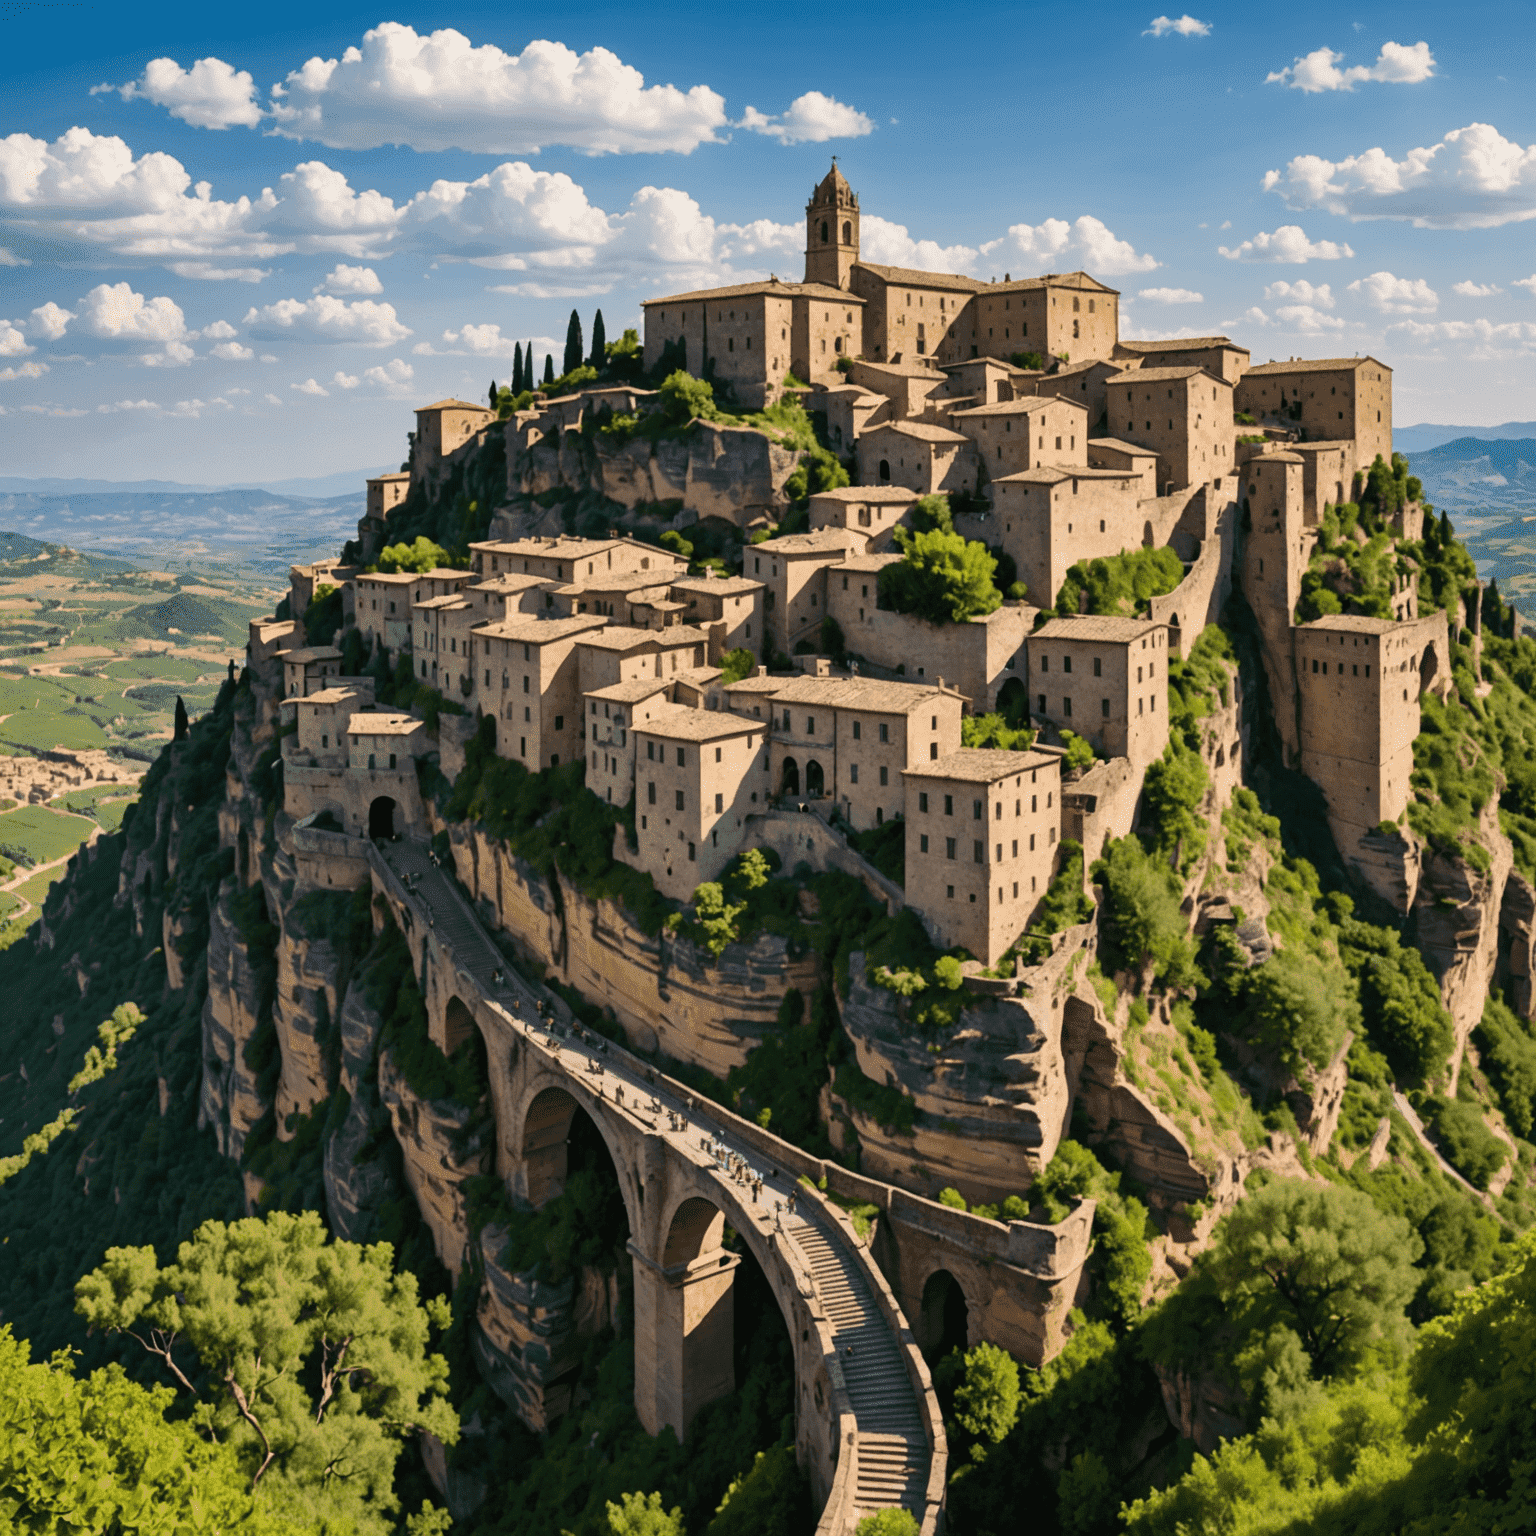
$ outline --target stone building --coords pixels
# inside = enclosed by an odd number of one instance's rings
[[[475,573],[485,577],[503,573],[530,574],[562,583],[582,583],[630,573],[658,582],[686,575],[688,561],[670,551],[629,538],[588,539],[574,536],[553,536],[512,541],[478,541],[469,546]]]
[[[373,572],[354,577],[356,623],[369,647],[380,643],[392,653],[410,648],[412,636],[412,613],[413,593],[417,579],[414,573],[403,572],[387,573]]]
[[[449,398],[417,409],[415,413],[417,423],[411,459],[411,485],[430,482],[467,446],[483,440],[484,433],[497,419],[495,412],[485,407],[453,398]]]
[[[1139,499],[1155,499],[1159,492],[1156,451],[1152,449],[1110,437],[1096,437],[1089,440],[1087,462],[1091,468],[1125,470],[1133,471],[1140,479]]]
[[[331,685],[327,680],[339,678],[341,671],[341,653],[335,646],[300,648],[276,653],[283,663],[284,696],[289,698],[305,695]]]
[[[1025,584],[1030,601],[1040,607],[1053,607],[1070,566],[1081,560],[1110,557],[1146,543],[1147,524],[1143,504],[1144,477],[1135,469],[1100,469],[1041,466],[997,478],[990,484],[993,501],[993,538],[1014,560],[1019,580]]]
[[[1047,464],[1057,467],[1087,467],[1089,417],[1087,407],[1069,396],[1057,397],[1036,395],[954,411],[951,418],[954,428],[972,439],[989,481]]]
[[[358,523],[359,563],[365,565],[375,562],[387,542],[386,521],[387,515],[403,502],[409,490],[411,477],[408,470],[367,479],[366,484],[365,513]]]
[[[1121,375],[1125,364],[1097,359],[1089,359],[1082,362],[1061,366],[1053,373],[1036,375],[1030,384],[1035,394],[1073,400],[1087,410],[1088,431],[1092,432],[1107,421],[1107,380]]]
[[[1126,757],[1140,769],[1161,755],[1168,739],[1168,627],[1146,619],[1083,615],[1053,618],[1030,635],[1028,642],[1029,682],[1033,720],[1085,737],[1101,758]]]
[[[1233,386],[1200,367],[1142,367],[1106,380],[1108,428],[1115,437],[1157,451],[1159,489],[1199,485],[1230,470],[1233,462]]]
[[[751,578],[765,583],[765,622],[769,639],[777,650],[788,653],[796,641],[819,626],[826,613],[824,570],[865,547],[863,536],[850,530],[827,528],[817,532],[773,538],[744,550],[744,561]]]
[[[1121,340],[1112,355],[1124,366],[1171,367],[1199,367],[1224,380],[1235,388],[1250,365],[1250,351],[1234,343],[1224,336],[1162,340]]]
[[[904,420],[871,426],[857,441],[858,476],[863,484],[903,486],[918,495],[965,492],[976,489],[978,457],[974,442],[963,433],[928,422]]]
[[[760,722],[731,713],[665,705],[653,709],[647,719],[630,728],[635,747],[637,840],[636,866],[650,873],[659,892],[678,900],[688,900],[701,882],[715,879],[743,844],[746,818],[765,803],[769,792],[767,731]]]
[[[1356,467],[1364,473],[1379,455],[1390,464],[1392,451],[1392,369],[1371,356],[1344,359],[1292,360],[1249,367],[1235,391],[1234,407],[1260,420],[1299,426],[1306,439],[1315,441],[1351,440],[1355,445]]]
[[[292,734],[283,738],[285,763],[290,761],[312,767],[338,769],[346,767],[349,759],[347,736],[348,724],[353,715],[371,710],[374,704],[374,680],[370,675],[346,680],[306,695],[282,699],[282,709],[295,728]]]
[[[811,531],[831,528],[851,530],[866,538],[870,552],[882,551],[890,547],[895,527],[909,522],[919,493],[904,486],[867,484],[833,489],[810,496],[808,510]]]
[[[669,707],[670,681],[656,676],[637,676],[625,681],[592,689],[583,695],[587,710],[585,751],[587,787],[606,801],[621,806],[628,803],[635,790],[635,740],[633,731],[659,709]]]
[[[1118,293],[1082,271],[980,285],[972,302],[972,345],[985,355],[1005,357],[1032,352],[1074,363],[1089,359],[1111,359],[1118,337]]]
[[[456,699],[469,696],[474,687],[472,629],[486,620],[480,606],[464,593],[451,593],[429,598],[413,605],[413,646],[417,676],[432,687]]]
[[[577,640],[605,627],[607,620],[594,615],[547,619],[518,615],[476,627],[477,668],[490,673],[490,683],[478,685],[478,701],[484,713],[497,717],[497,755],[523,762],[532,772],[568,761],[583,750],[583,738]]]
[[[578,640],[578,687],[581,693],[643,677],[666,679],[707,663],[708,637],[702,630],[689,626],[645,628],[608,624],[583,633]]]
[[[721,576],[711,567],[698,577],[685,577],[672,582],[670,590],[675,601],[681,605],[683,623],[718,629],[721,652],[742,648],[757,652],[763,643],[766,588],[764,583],[747,577]]]
[[[1025,752],[961,748],[905,770],[907,792],[905,889],[909,903],[923,917],[942,948],[962,947],[989,967],[995,964],[1025,929],[1053,876],[1060,827],[1060,753],[1038,747]]]

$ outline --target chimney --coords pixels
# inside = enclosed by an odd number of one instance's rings
[[[816,677],[828,677],[830,674],[830,659],[824,658],[817,658],[816,665]]]
[[[937,687],[942,691],[945,685],[943,676],[939,676],[937,680]]]
[[[764,665],[759,665],[756,669],[756,676],[762,678],[768,676],[768,668]]]

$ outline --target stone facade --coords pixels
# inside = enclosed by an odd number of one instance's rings
[[[1263,421],[1297,424],[1306,438],[1313,441],[1353,441],[1357,469],[1367,471],[1378,455],[1390,464],[1392,452],[1392,369],[1370,356],[1346,359],[1300,360],[1267,363],[1249,368],[1235,390],[1234,407]]]
[[[1198,485],[1231,469],[1233,458],[1233,388],[1226,381],[1195,367],[1144,367],[1106,380],[1108,428],[1117,438],[1155,450],[1158,455],[1158,476],[1160,489]]]

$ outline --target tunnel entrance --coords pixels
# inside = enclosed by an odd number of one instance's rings
[[[925,1357],[932,1364],[956,1349],[963,1351],[968,1347],[969,1337],[967,1303],[958,1283],[948,1271],[940,1269],[934,1272],[925,1283],[922,1295],[919,1332],[919,1343]]]
[[[391,840],[395,835],[395,819],[396,803],[392,797],[381,796],[374,799],[369,807],[368,834],[370,840]]]

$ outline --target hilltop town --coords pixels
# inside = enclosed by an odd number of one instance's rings
[[[602,1498],[711,1466],[690,1494],[709,1529],[852,1535],[879,1511],[907,1512],[890,1532],[999,1531],[1038,1502],[1046,1530],[1109,1533],[1124,1500],[1136,1533],[1198,1527],[1183,1499],[1194,1450],[1213,1457],[1276,1413],[1339,1413],[1320,1345],[1209,1268],[1249,1211],[1262,1236],[1339,1231],[1393,1280],[1348,1369],[1400,1369],[1396,1328],[1446,1314],[1536,1220],[1536,702],[1536,649],[1392,448],[1392,368],[1374,357],[1256,361],[1229,337],[1122,338],[1119,293],[1085,271],[985,280],[862,262],[859,200],[835,164],[807,201],[804,275],[649,299],[642,334],[567,353],[564,375],[538,389],[520,349],[512,387],[419,407],[400,471],[370,479],[356,537],[332,558],[292,566],[287,596],[250,626],[245,669],[156,761],[110,868],[87,848],[36,926],[80,994],[115,970],[163,987],[155,1049],[125,1060],[166,1188],[182,1189],[198,1147],[250,1213],[321,1208],[335,1240],[384,1243],[453,1310],[445,1342],[462,1439],[420,1435],[420,1475],[458,1520],[500,1530],[601,1529]],[[26,1036],[60,1063],[86,1038],[73,994]],[[93,1140],[58,1198],[95,1212],[103,1186]]]

